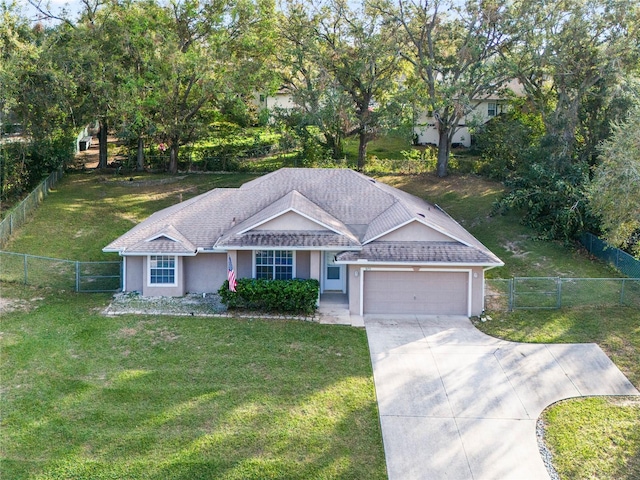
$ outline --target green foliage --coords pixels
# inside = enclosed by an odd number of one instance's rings
[[[481,127],[476,133],[476,141],[475,148],[481,152],[481,159],[478,166],[478,173],[499,180],[505,180],[524,166],[531,154],[531,150],[540,140],[544,132],[544,125],[540,114],[526,112],[523,108],[522,102],[514,102],[507,113],[497,116]]]
[[[495,204],[494,212],[503,212],[511,208],[519,209],[523,215],[523,222],[534,229],[540,238],[549,239],[558,239],[569,241],[591,226],[593,221],[587,210],[584,192],[584,186],[588,178],[588,173],[583,165],[576,165],[562,174],[556,171],[544,162],[535,162],[530,164],[518,175],[507,181],[506,185],[512,189]]]
[[[601,163],[595,170],[593,179],[588,190],[591,209],[600,219],[606,240],[613,245],[627,248],[640,257],[640,169],[640,138],[637,134],[640,130],[640,108],[636,108],[627,121],[614,128],[613,136],[602,144],[600,157]]]
[[[0,148],[0,199],[4,201],[11,198],[16,198],[35,187],[39,182],[53,171],[66,165],[73,156],[74,152],[74,138],[59,131],[58,135],[38,139],[30,143],[16,142],[4,144]]]
[[[225,281],[218,291],[224,303],[230,308],[241,308],[271,312],[286,312],[310,314],[315,311],[319,293],[319,282],[314,279],[271,280],[242,278],[237,280],[236,292],[230,292],[228,281]]]

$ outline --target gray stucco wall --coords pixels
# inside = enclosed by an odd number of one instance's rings
[[[252,255],[253,255],[251,251],[237,251],[237,270],[236,274],[237,278],[252,278]]]
[[[144,266],[143,257],[128,257],[124,257],[126,277],[125,286],[126,292],[143,292],[143,284]]]
[[[194,257],[185,257],[184,261],[185,279],[185,291],[188,293],[205,293],[216,292],[227,278],[227,255],[223,253],[200,253]]]
[[[296,251],[295,255],[296,271],[296,278],[305,279],[310,279],[310,251]]]

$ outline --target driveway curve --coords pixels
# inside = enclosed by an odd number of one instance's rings
[[[368,316],[364,319],[370,349],[389,480],[431,479],[478,480],[548,480],[549,476],[538,449],[535,424],[542,411],[556,401],[572,397],[599,395],[639,395],[638,391],[596,344],[520,344],[497,339],[479,332],[466,317],[436,316]]]

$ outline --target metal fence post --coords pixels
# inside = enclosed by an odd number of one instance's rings
[[[511,278],[508,283],[509,287],[509,295],[508,304],[509,312],[513,311],[515,307],[514,303],[515,299],[515,278]]]
[[[79,261],[76,261],[75,264],[75,284],[76,286],[75,291],[78,292],[80,291],[80,274]]]
[[[27,254],[23,255],[24,263],[24,284],[27,285],[28,283],[28,271],[27,258]]]
[[[625,284],[626,280],[627,279],[623,278],[621,284],[620,303],[620,305],[624,305]]]
[[[557,287],[557,307],[559,310],[562,306],[562,280],[560,277],[556,277]]]

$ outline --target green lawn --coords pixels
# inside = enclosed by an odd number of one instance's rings
[[[385,469],[365,334],[361,330],[296,322],[158,317],[103,317],[97,312],[108,300],[108,296],[62,294],[4,284],[0,299],[19,299],[32,310],[2,314],[2,472],[6,478],[385,478]],[[247,175],[193,175],[176,178],[148,175],[124,178],[90,173],[69,174],[5,249],[25,253],[78,260],[117,259],[100,251],[102,247],[156,210],[217,186],[237,186],[254,177]],[[519,224],[516,214],[490,217],[491,205],[502,192],[502,185],[474,176],[452,176],[442,180],[429,175],[378,177],[382,180],[440,205],[506,262],[504,267],[487,272],[493,278],[519,276],[618,277],[614,269],[560,243],[536,240],[534,232]],[[634,399],[589,399],[558,403],[546,412],[547,438],[562,478],[638,479],[640,411]],[[477,326],[487,333],[518,342],[597,342],[636,385],[640,387],[640,311],[629,307],[491,313],[494,319]],[[570,435],[588,443],[576,443]]]
[[[386,471],[365,330],[296,321],[221,318],[133,316],[103,317],[98,311],[108,303],[107,295],[57,294],[4,284],[2,298],[11,298],[21,310],[2,315],[2,417],[0,445],[2,479],[207,479],[212,478],[231,479],[386,478]]]

